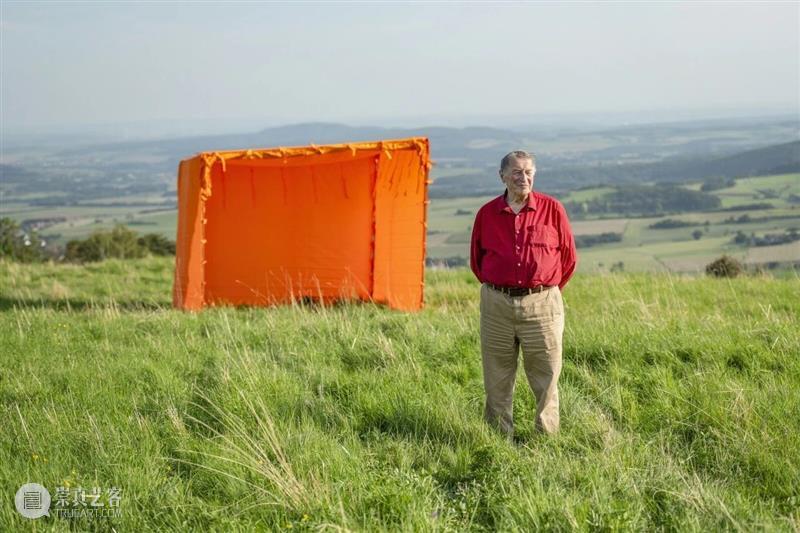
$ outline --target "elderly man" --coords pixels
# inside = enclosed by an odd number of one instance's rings
[[[574,240],[565,210],[561,203],[552,197],[532,190],[535,173],[535,157],[525,151],[513,151],[502,158],[499,175],[506,188],[504,194],[483,205],[477,213],[472,231],[470,264],[473,272],[482,284],[480,296],[480,323],[483,370],[486,399],[484,416],[487,422],[498,428],[510,438],[513,434],[513,395],[519,350],[521,346],[527,379],[536,399],[535,428],[548,433],[556,433],[559,427],[559,398],[557,384],[562,364],[562,341],[564,326],[564,310],[561,292],[574,272],[577,262]]]

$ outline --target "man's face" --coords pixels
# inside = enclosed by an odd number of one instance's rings
[[[513,163],[506,168],[505,172],[501,177],[511,196],[524,196],[528,194],[532,191],[535,173],[535,168],[533,165],[532,160],[528,159],[516,158]]]

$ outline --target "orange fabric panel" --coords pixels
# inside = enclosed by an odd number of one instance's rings
[[[183,309],[198,309],[204,305],[229,304],[269,305],[307,296],[328,301],[344,298],[372,299],[398,309],[419,310],[423,301],[425,222],[429,161],[428,141],[424,137],[396,140],[303,147],[201,153],[180,163],[178,179],[179,195],[179,216],[173,304]]]
[[[188,309],[201,309],[204,304],[204,272],[203,263],[204,259],[203,234],[203,219],[204,203],[199,201],[201,182],[199,178],[202,171],[202,161],[196,158],[180,162],[178,176],[178,213],[176,247],[176,259],[173,290],[173,306]]]
[[[263,304],[280,303],[304,296],[369,298],[371,275],[372,184],[375,166],[375,157],[361,157],[347,162],[318,165],[307,159],[305,166],[269,167],[230,166],[224,176],[218,167],[212,174],[212,195],[207,202],[206,251],[206,303]]]
[[[383,153],[380,160],[376,206],[376,224],[375,301],[388,303],[393,308],[412,310],[421,308],[423,303],[424,265],[426,230],[425,226],[427,175],[421,168],[424,164],[417,150],[403,150],[392,153],[391,160]]]

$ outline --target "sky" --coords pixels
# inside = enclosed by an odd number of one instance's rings
[[[428,126],[462,116],[479,123],[482,117],[513,117],[567,114],[660,112],[705,113],[800,113],[800,2],[524,3],[286,3],[150,2],[36,3],[2,0],[0,21],[2,130],[8,133],[91,124],[192,122],[212,125],[248,121],[272,124],[318,121],[381,125],[415,122]]]

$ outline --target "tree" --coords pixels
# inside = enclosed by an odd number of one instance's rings
[[[724,255],[706,266],[705,270],[706,274],[718,277],[736,277],[741,274],[744,270],[743,264],[734,258],[727,255]]]
[[[36,262],[45,259],[45,254],[43,249],[44,243],[35,231],[28,233],[21,229],[15,220],[7,217],[0,218],[0,257],[22,262]]]
[[[99,261],[109,258],[131,259],[143,257],[149,253],[155,255],[163,256],[175,254],[175,242],[161,235],[152,233],[139,237],[137,233],[122,224],[118,224],[110,231],[97,231],[84,240],[72,240],[67,243],[65,253],[65,260],[75,262],[88,262]]]
[[[146,249],[153,255],[161,256],[174,255],[176,251],[176,245],[174,241],[171,241],[162,235],[153,233],[150,233],[138,238],[138,244]]]
[[[691,233],[694,240],[699,240],[701,237],[703,233],[701,230],[696,230]]]
[[[126,259],[143,257],[146,253],[147,249],[139,244],[137,234],[122,224],[118,224],[110,231],[97,231],[84,240],[74,240],[67,242],[65,256],[66,261],[83,262],[99,261],[109,258],[117,258]]]
[[[721,176],[714,176],[716,177],[707,178],[701,186],[701,191],[706,192],[727,188],[735,186],[736,182],[735,178],[729,178]]]
[[[737,232],[733,240],[734,244],[744,245],[749,244],[750,240],[751,239],[741,231],[737,231]]]

